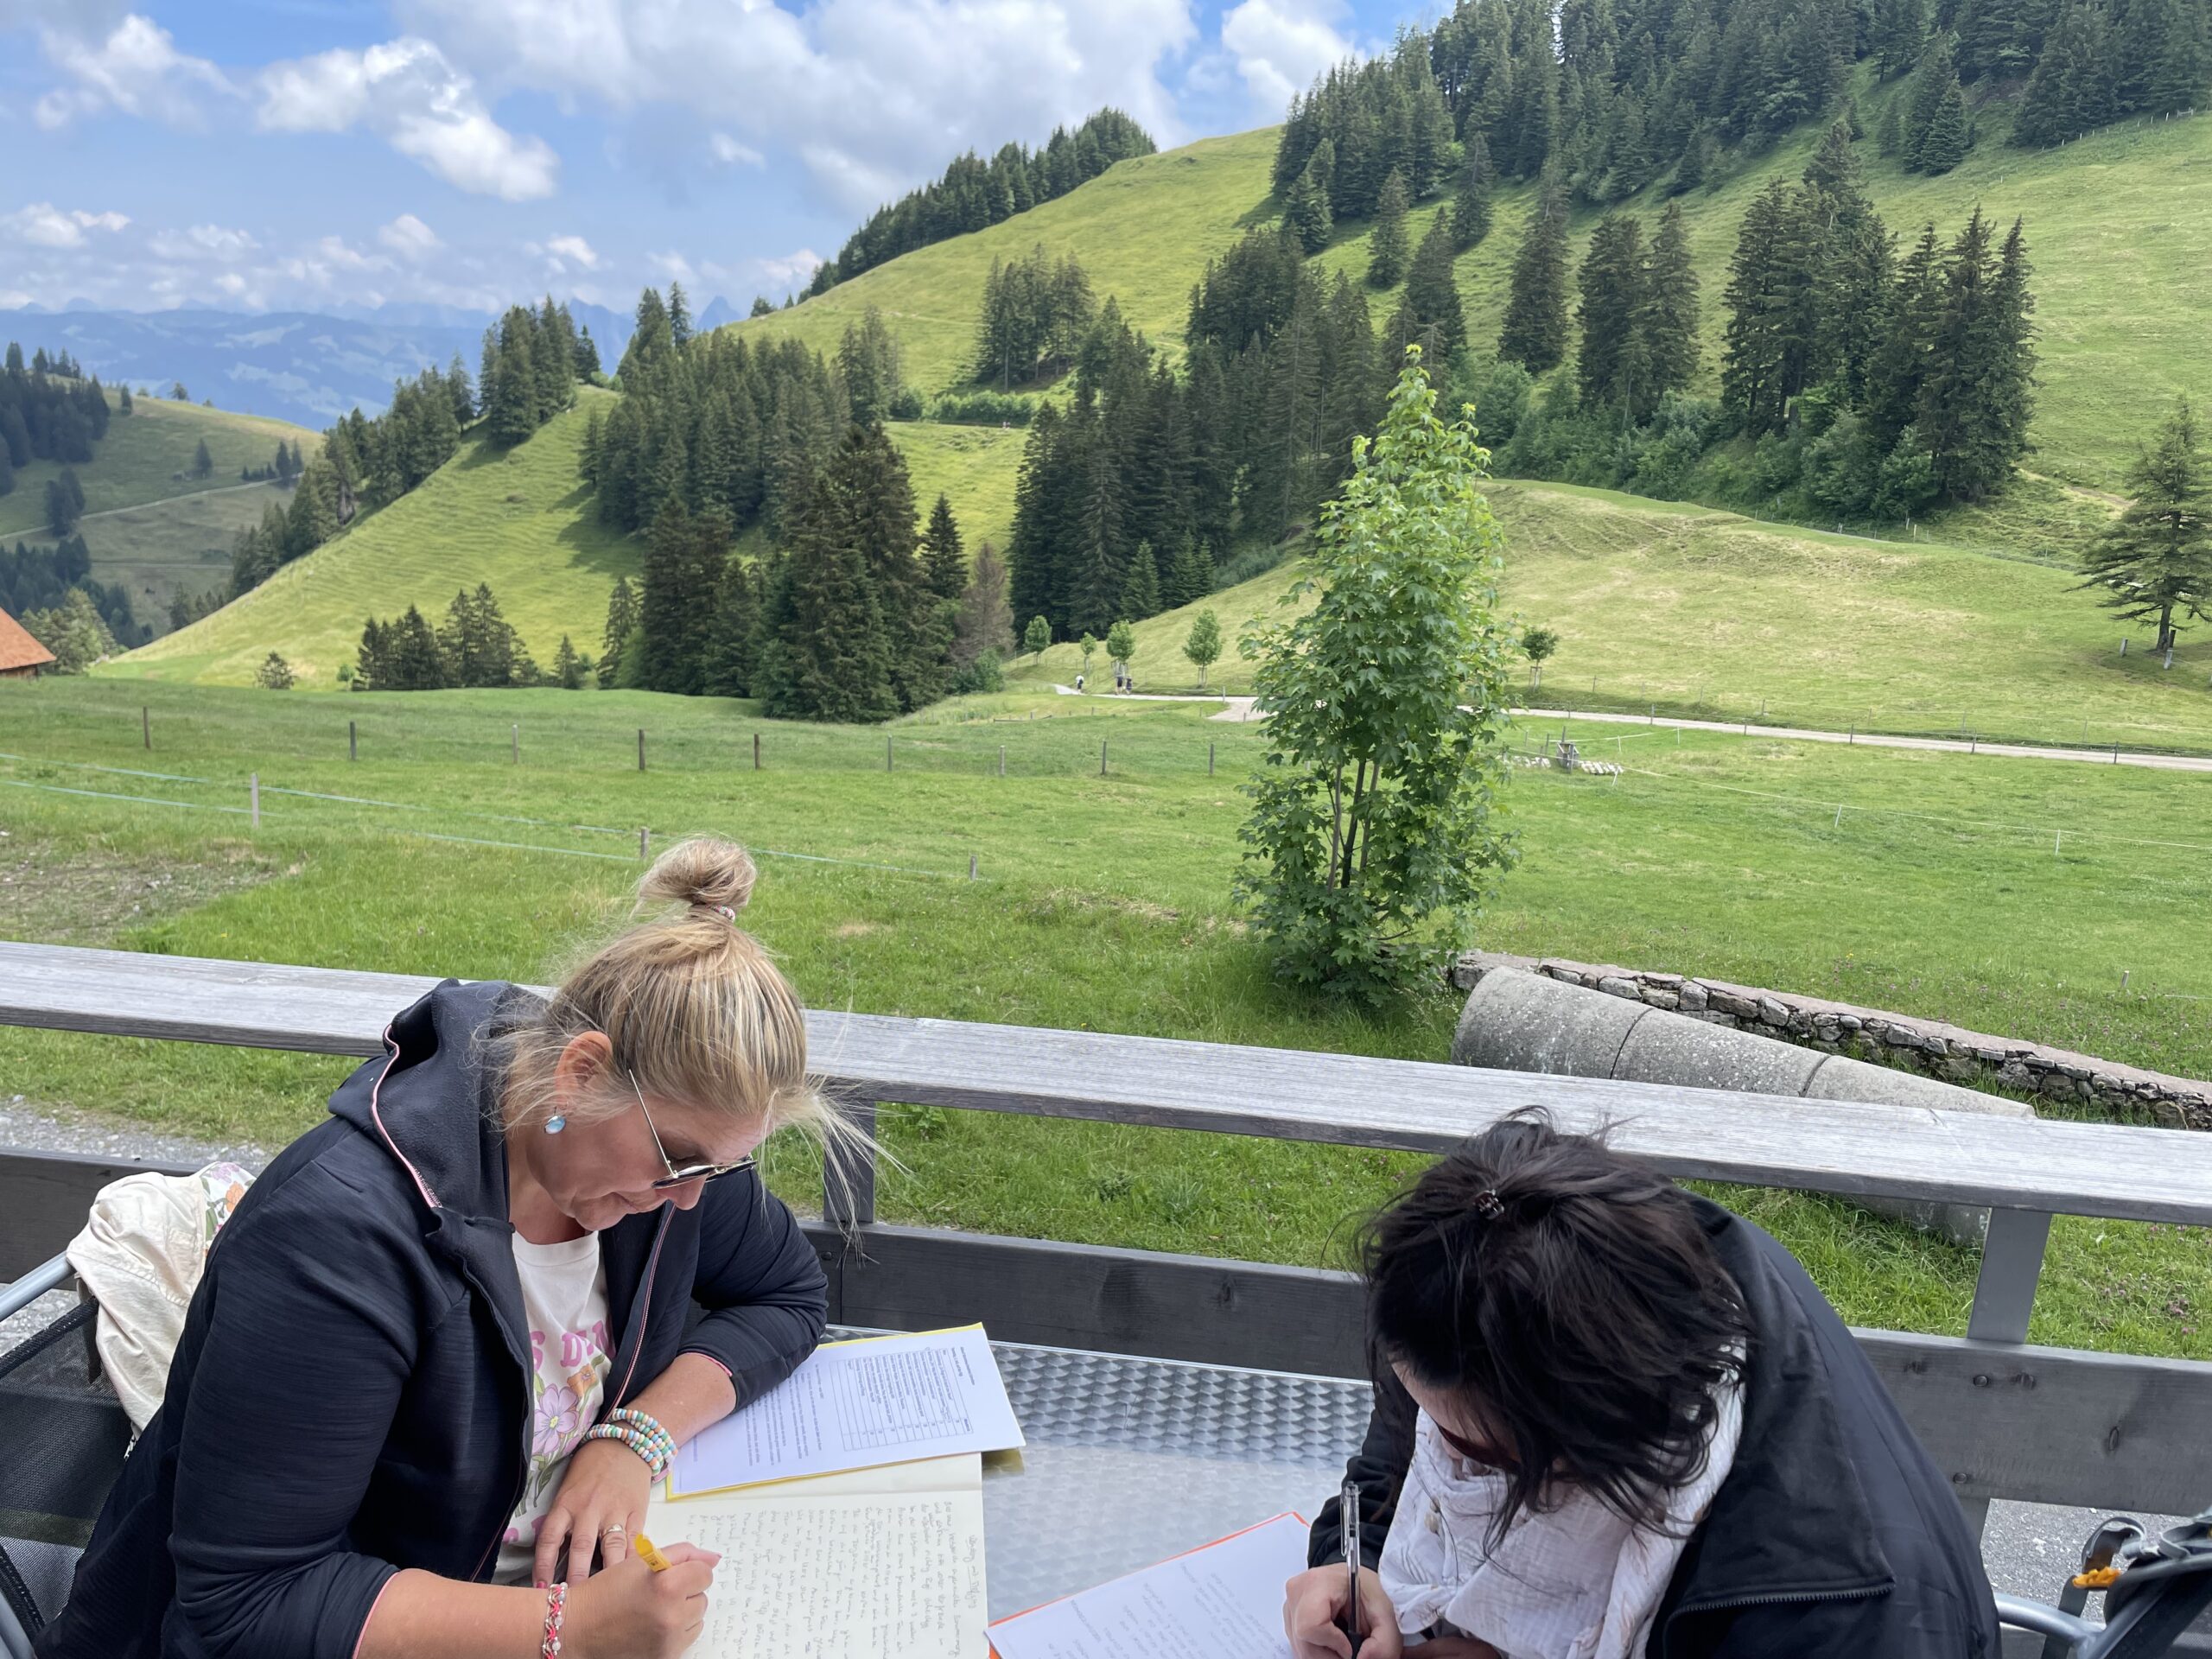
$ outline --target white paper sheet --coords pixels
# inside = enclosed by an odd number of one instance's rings
[[[980,1457],[969,1455],[678,1500],[655,1497],[644,1529],[659,1546],[688,1541],[721,1553],[696,1659],[984,1659],[988,1647]]]
[[[1019,1448],[1024,1442],[983,1330],[978,1327],[827,1344],[818,1349],[779,1388],[706,1430],[681,1448],[671,1476],[671,1492],[686,1497],[783,1479],[955,1454]]]
[[[1309,1525],[1295,1515],[1286,1515],[1199,1550],[992,1625],[989,1635],[1000,1659],[1289,1659],[1291,1650],[1281,1624],[1285,1584],[1306,1567]]]

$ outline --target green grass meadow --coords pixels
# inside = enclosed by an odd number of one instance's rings
[[[1209,708],[1020,692],[952,702],[885,729],[803,727],[762,721],[750,704],[622,693],[524,692],[333,696],[80,680],[0,685],[0,936],[409,972],[542,977],[626,913],[642,825],[657,845],[695,830],[733,835],[757,849],[763,875],[748,918],[812,1006],[1440,1059],[1459,999],[1439,994],[1370,1017],[1300,1001],[1277,987],[1229,898],[1243,776],[1260,756],[1263,728],[1209,720]],[[1618,779],[1516,769],[1505,801],[1522,854],[1484,924],[1485,947],[1727,976],[1910,1011],[2193,1076],[2212,1070],[2212,946],[2186,920],[2212,903],[2212,849],[2196,778],[2053,761],[1963,758],[1596,726],[1573,734],[1628,769]],[[889,1111],[886,1215],[944,1225],[1296,1262],[1337,1261],[1347,1224],[1419,1166],[1413,1156],[971,1114]],[[4,1030],[0,1083],[36,1103],[201,1135],[280,1141],[315,1121],[342,1062]],[[2207,1241],[2198,1231],[2063,1219],[2056,1230],[2033,1340],[2212,1357]],[[1974,1257],[1828,1198],[1745,1190],[1727,1195],[1783,1235],[1854,1322],[1961,1331]],[[247,773],[261,777],[264,823],[245,821]],[[793,1152],[779,1179],[803,1198],[805,1160]]]

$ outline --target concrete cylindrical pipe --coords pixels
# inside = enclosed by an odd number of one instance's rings
[[[1713,1023],[1513,969],[1491,969],[1468,995],[1451,1053],[1456,1064],[1541,1073],[1618,1079],[1834,1101],[1863,1102],[2021,1117],[2033,1114],[2021,1103]],[[1865,1207],[1936,1230],[1961,1243],[1979,1243],[1986,1228],[1986,1211],[1968,1206],[1909,1200],[1864,1199]]]

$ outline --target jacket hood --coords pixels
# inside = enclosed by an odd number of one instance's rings
[[[393,1018],[385,1032],[385,1058],[360,1066],[331,1096],[328,1109],[382,1146],[408,1174],[427,1213],[457,1217],[496,1219],[504,1230],[507,1208],[505,1137],[498,1120],[495,1078],[486,1061],[484,1039],[533,994],[502,981],[463,982],[448,979]]]

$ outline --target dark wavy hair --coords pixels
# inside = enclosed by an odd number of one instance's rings
[[[1586,1490],[1632,1524],[1663,1528],[1668,1493],[1702,1473],[1718,1390],[1739,1377],[1752,1332],[1739,1290],[1718,1259],[1685,1191],[1608,1148],[1599,1137],[1560,1133],[1534,1110],[1503,1120],[1447,1154],[1363,1226],[1358,1243],[1368,1295],[1370,1352],[1379,1382],[1391,1364],[1469,1407],[1498,1446],[1508,1493],[1491,1530],[1492,1548],[1523,1511],[1552,1509],[1568,1488]]]

